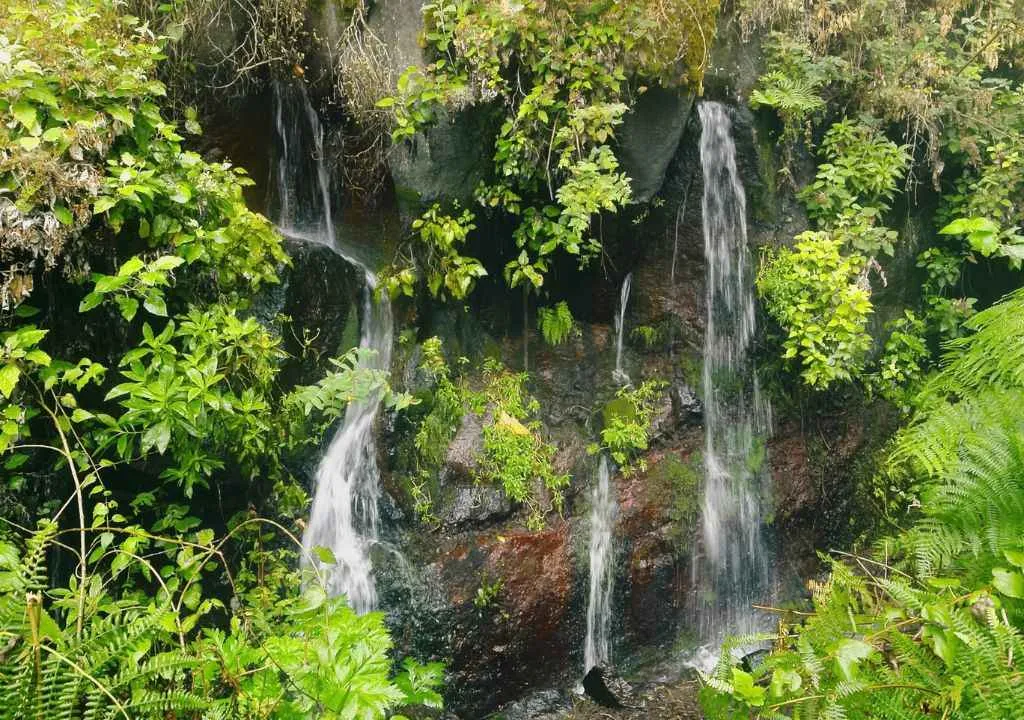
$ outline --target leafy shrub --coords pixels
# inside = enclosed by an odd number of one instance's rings
[[[756,280],[758,291],[764,299],[768,310],[786,330],[783,358],[797,360],[805,381],[813,387],[824,388],[839,380],[849,380],[859,374],[872,341],[865,328],[872,309],[869,293],[861,284],[864,259],[858,255],[843,256],[840,251],[843,243],[824,232],[808,232],[801,235],[792,250],[784,249],[766,256]]]
[[[423,5],[424,27],[422,37],[431,63],[410,68],[398,79],[396,94],[377,103],[394,114],[393,142],[407,141],[440,119],[443,110],[457,111],[479,103],[501,108],[489,176],[476,191],[477,198],[486,209],[501,212],[514,223],[515,248],[506,258],[504,275],[509,286],[540,290],[555,253],[566,253],[584,265],[599,255],[601,243],[591,224],[599,213],[620,211],[631,199],[631,188],[612,149],[615,132],[634,97],[650,83],[699,86],[706,62],[717,2],[683,6],[661,0],[627,3],[524,2],[514,7],[488,2],[440,0]]]
[[[629,386],[622,388],[617,392],[616,399],[604,409],[604,426],[601,431],[601,447],[591,449],[592,453],[602,449],[607,451],[625,475],[637,469],[631,464],[637,453],[648,449],[649,431],[652,420],[665,386],[663,381],[649,380],[634,388]],[[639,469],[645,469],[644,463],[640,462]]]
[[[465,209],[458,217],[442,214],[440,205],[435,204],[411,225],[418,233],[419,240],[410,246],[410,267],[393,266],[384,273],[383,284],[393,298],[400,295],[413,296],[417,277],[414,268],[424,275],[428,289],[434,298],[443,298],[445,294],[457,300],[464,300],[472,291],[478,278],[486,276],[486,271],[480,262],[473,258],[460,254],[459,248],[465,244],[468,235],[475,227],[473,213]]]
[[[499,364],[489,361],[485,366],[486,388],[470,400],[475,410],[491,414],[492,420],[483,428],[483,455],[479,472],[481,477],[500,483],[508,497],[517,502],[526,503],[529,510],[528,524],[534,528],[544,526],[544,509],[533,485],[537,482],[549,492],[554,509],[561,511],[562,491],[569,483],[569,475],[555,472],[551,462],[557,449],[540,438],[540,421],[531,418],[539,408],[537,401],[526,393],[525,384],[527,377],[525,373],[515,374],[507,371]]]

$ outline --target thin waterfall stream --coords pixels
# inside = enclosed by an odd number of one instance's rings
[[[621,287],[618,312],[615,324],[617,336],[616,343],[616,361],[613,373],[613,381],[626,386],[630,381],[629,375],[623,370],[622,362],[623,340],[625,328],[625,316],[631,290],[632,273],[628,273],[625,278]]]
[[[757,631],[759,618],[751,604],[768,598],[771,584],[768,546],[763,535],[763,509],[771,478],[763,470],[764,440],[770,429],[770,409],[761,395],[749,352],[755,329],[755,300],[747,245],[746,198],[736,165],[736,149],[726,108],[716,102],[702,102],[698,110],[702,126],[700,149],[704,186],[702,206],[707,274],[707,302],[702,381],[705,425],[704,490],[702,513],[703,555],[694,561],[695,619],[701,640],[715,647],[725,633],[744,634]]]
[[[587,630],[584,648],[584,674],[594,666],[607,663],[610,659],[609,628],[611,612],[611,597],[613,586],[613,531],[617,508],[611,485],[613,470],[611,462],[605,455],[601,455],[598,467],[597,479],[592,492],[592,505],[590,519],[589,569],[589,592],[586,621]]]
[[[315,494],[303,542],[307,561],[312,556],[326,580],[330,594],[345,594],[351,607],[361,614],[375,608],[377,600],[370,550],[378,540],[380,483],[374,430],[382,394],[377,390],[364,399],[349,404],[342,421],[319,464],[316,474]],[[375,297],[377,278],[364,261],[335,234],[331,205],[331,177],[324,158],[323,129],[303,85],[275,85],[275,121],[280,146],[277,173],[277,222],[284,234],[328,247],[359,269],[365,276],[361,313],[360,347],[371,350],[362,361],[370,369],[387,371],[390,367],[393,332],[392,310],[385,294]],[[323,565],[312,550],[316,547],[330,548],[336,562]]]

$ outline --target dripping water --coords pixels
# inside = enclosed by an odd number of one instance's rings
[[[770,410],[760,393],[749,352],[755,329],[755,305],[747,246],[745,191],[738,175],[730,121],[722,104],[704,101],[698,109],[702,125],[700,152],[704,183],[702,208],[707,270],[707,309],[702,382],[704,398],[705,443],[704,464],[705,481],[702,513],[703,555],[694,562],[695,613],[701,639],[714,645],[726,634],[747,634],[757,631],[760,618],[751,606],[766,599],[770,590],[769,559],[763,531],[763,507],[770,479],[762,470],[765,439],[770,427]]]
[[[607,457],[602,455],[599,462],[597,480],[592,492],[592,505],[590,523],[589,570],[590,576],[587,615],[587,629],[584,650],[584,675],[595,665],[606,664],[610,659],[608,634],[611,611],[613,556],[613,529],[617,509],[611,487],[612,467]]]
[[[623,341],[625,326],[625,316],[631,289],[632,273],[626,275],[620,291],[619,309],[616,319],[616,330],[617,334],[616,347],[616,359],[615,368],[613,372],[613,381],[622,385],[627,385],[630,381],[628,374],[623,370],[622,361]]]
[[[363,614],[376,606],[376,591],[369,551],[377,541],[379,526],[378,502],[380,491],[374,430],[382,393],[377,390],[365,398],[350,404],[317,469],[314,501],[303,541],[305,562],[316,562],[331,594],[345,594],[352,608]],[[365,274],[361,313],[360,347],[370,350],[361,361],[366,368],[385,371],[389,370],[394,326],[386,294],[375,298],[376,276],[358,256],[357,250],[335,234],[331,204],[331,179],[324,156],[323,128],[302,84],[275,86],[275,119],[279,145],[276,213],[278,225],[285,234],[329,247]],[[313,549],[318,547],[329,548],[336,562],[322,565]]]

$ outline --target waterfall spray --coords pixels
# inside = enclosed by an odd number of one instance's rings
[[[695,613],[702,640],[716,643],[723,634],[755,632],[759,620],[752,603],[765,599],[770,587],[768,551],[762,531],[764,495],[770,480],[761,469],[764,452],[763,439],[770,428],[770,412],[760,393],[748,351],[755,331],[755,307],[747,244],[745,193],[738,175],[730,121],[723,105],[705,101],[698,108],[702,125],[700,152],[704,180],[703,221],[707,270],[707,315],[702,383],[704,398],[705,444],[705,477],[702,515],[704,556],[694,562]]]

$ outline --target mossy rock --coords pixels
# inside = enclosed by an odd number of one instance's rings
[[[620,420],[624,423],[634,423],[639,422],[638,414],[634,404],[624,397],[616,397],[607,403],[602,410],[603,427],[607,427],[616,419]]]
[[[691,539],[700,519],[700,492],[702,479],[701,458],[695,454],[685,461],[673,454],[668,454],[649,467],[646,476],[647,487],[652,499],[662,506],[667,507],[667,514],[672,519],[670,539],[679,551],[689,550]]]

